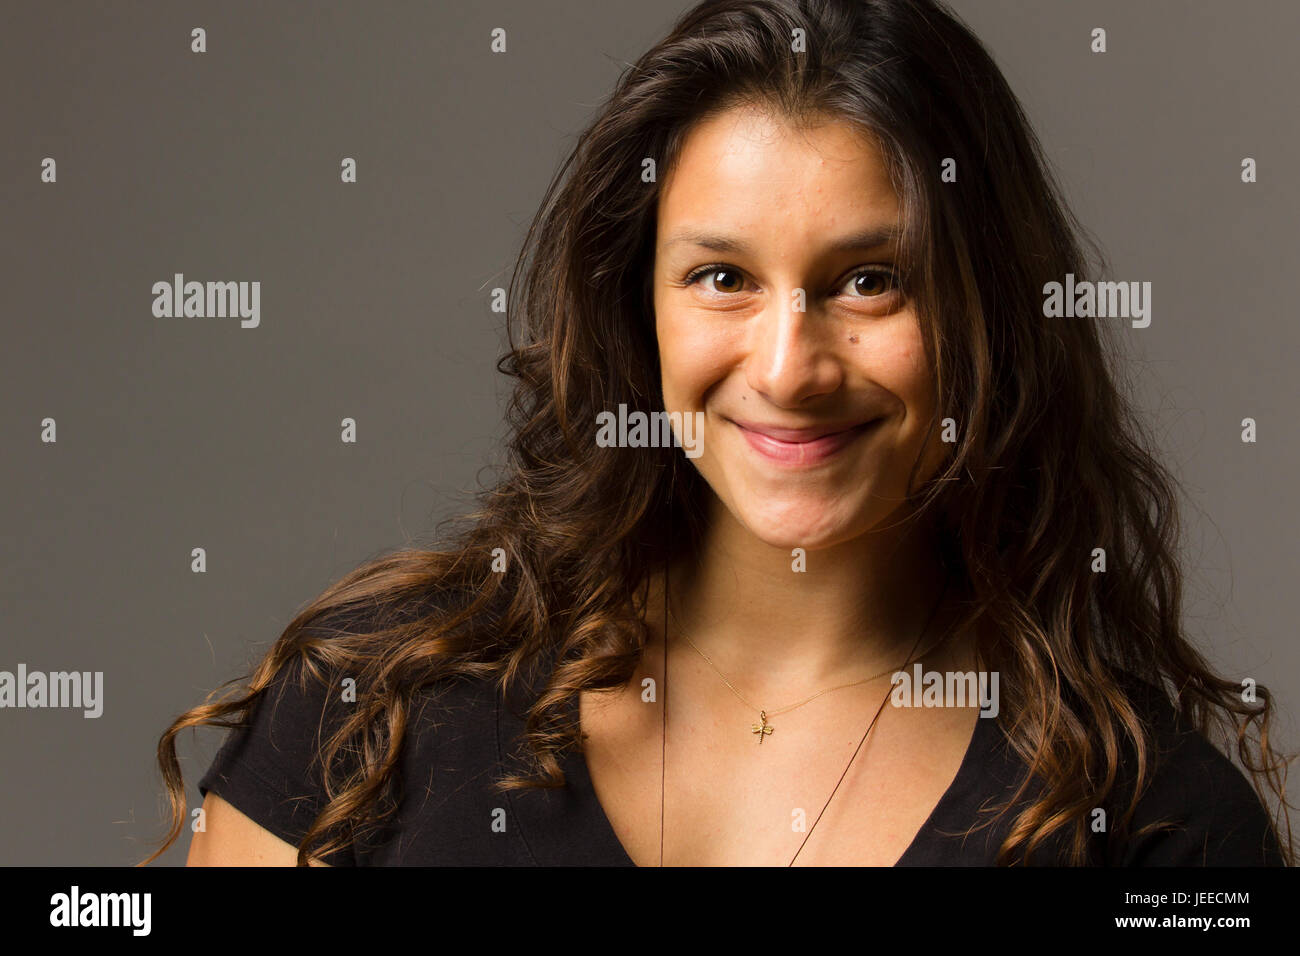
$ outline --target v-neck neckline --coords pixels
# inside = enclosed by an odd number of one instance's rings
[[[596,793],[586,758],[580,749],[570,749],[558,758],[566,786],[560,790],[544,790],[527,797],[516,791],[507,791],[506,799],[519,823],[519,834],[537,865],[594,865],[637,866],[624,847]],[[982,759],[996,739],[996,718],[975,717],[975,726],[956,774],[893,867],[910,865],[910,858],[920,853],[936,829],[970,790]],[[514,751],[524,727],[523,712],[495,693],[499,765],[516,773],[523,767]],[[528,705],[544,681],[546,674],[541,672],[528,689]],[[578,697],[574,695],[565,711],[577,721],[580,708]]]

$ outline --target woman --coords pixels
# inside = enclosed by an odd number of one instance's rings
[[[509,471],[446,550],[402,550],[349,574],[296,617],[252,675],[246,692],[184,713],[164,733],[158,752],[174,813],[169,846],[187,816],[173,738],[186,726],[238,726],[201,782],[207,826],[191,843],[190,863],[467,864],[1278,864],[1295,858],[1260,795],[1281,792],[1281,759],[1268,744],[1269,693],[1244,701],[1239,680],[1217,676],[1181,633],[1174,482],[1147,450],[1112,376],[1102,320],[1045,317],[1044,286],[1095,272],[1015,98],[979,42],[941,6],[914,0],[724,0],[699,5],[625,75],[552,184],[526,242],[510,292],[511,349],[500,368],[515,377]],[[1209,741],[1214,728],[1228,730],[1256,788]]]

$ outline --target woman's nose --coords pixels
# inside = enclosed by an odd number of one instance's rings
[[[774,404],[785,407],[796,407],[811,397],[832,392],[839,386],[843,378],[841,359],[834,353],[823,314],[806,309],[806,296],[798,289],[792,289],[782,297],[776,298],[762,311],[752,316],[746,370],[748,384]]]

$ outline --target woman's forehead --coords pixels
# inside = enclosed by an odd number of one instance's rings
[[[795,124],[768,111],[741,107],[701,120],[689,130],[662,185],[661,200],[671,205],[674,193],[728,193],[741,188],[779,194],[807,191],[810,197],[836,189],[864,191],[870,200],[895,199],[883,153],[873,139],[851,123],[830,119],[814,124]]]
[[[709,118],[693,126],[661,188],[658,213],[660,246],[664,247],[695,235],[750,237],[755,241],[802,233],[848,237],[877,232],[898,222],[899,205],[881,152],[872,139],[847,122],[792,123],[768,111],[739,107]]]

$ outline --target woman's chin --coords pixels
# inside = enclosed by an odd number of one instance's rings
[[[774,513],[769,509],[740,515],[741,522],[752,535],[769,546],[785,549],[802,548],[806,551],[817,550],[851,539],[861,533],[847,517],[839,515],[834,507],[823,504],[813,506],[797,506]]]

